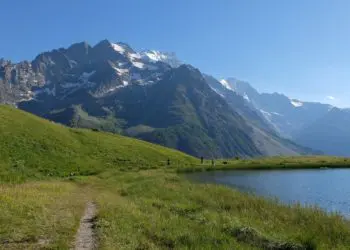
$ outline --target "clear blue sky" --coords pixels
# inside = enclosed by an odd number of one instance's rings
[[[289,96],[303,100],[327,102],[340,106],[350,106],[350,1],[346,0],[239,0],[179,0],[173,1],[161,0],[16,0],[1,0],[1,16],[0,57],[17,61],[25,59],[32,59],[40,52],[60,47],[68,47],[72,42],[87,41],[92,45],[105,38],[115,42],[122,41],[137,49],[147,48],[175,52],[179,58],[217,77],[227,77],[231,76],[248,81],[260,91],[285,93]]]

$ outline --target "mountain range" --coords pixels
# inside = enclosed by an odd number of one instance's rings
[[[334,154],[346,154],[346,141],[340,144],[344,150],[339,151],[325,147],[320,136],[328,127],[321,127],[324,123],[349,112],[324,104],[303,102],[290,99],[282,94],[260,94],[247,83],[231,78],[220,81],[190,65],[183,64],[173,53],[162,53],[154,50],[136,51],[124,43],[114,43],[104,40],[93,46],[85,42],[74,44],[67,48],[61,48],[39,54],[34,60],[16,63],[0,58],[0,103],[10,104],[50,120],[74,127],[81,127],[123,134],[184,151],[195,156],[214,157],[244,157],[268,155],[292,155],[316,153],[311,148]],[[337,139],[337,133],[346,133],[345,125],[348,119],[339,119],[339,126],[332,126],[334,133],[326,136]]]
[[[270,126],[277,132],[279,136],[290,139],[301,145],[315,149],[330,155],[343,156],[350,156],[350,110],[337,108],[331,105],[313,102],[306,102],[290,98],[282,94],[276,93],[260,93],[248,83],[232,78],[219,80],[224,88],[224,92],[233,92],[243,97],[247,105],[259,113]]]

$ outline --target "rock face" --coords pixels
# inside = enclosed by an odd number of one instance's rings
[[[192,66],[182,64],[173,54],[154,51],[145,51],[138,53],[125,43],[114,43],[104,40],[92,47],[85,42],[74,44],[68,48],[61,48],[39,54],[32,62],[23,62],[16,64],[4,60],[0,60],[0,102],[12,104],[32,113],[69,126],[82,127],[120,133],[181,150],[192,155],[208,157],[224,157],[287,154],[292,155],[310,151],[278,136],[273,127],[267,122],[262,114],[247,104],[246,98],[232,92],[225,92],[220,83],[215,79],[205,75]]]
[[[166,56],[159,52],[156,52],[158,57],[151,59],[145,54],[138,53],[131,49],[127,44],[121,43],[111,43],[105,39],[93,47],[85,42],[74,44],[67,49],[62,48],[39,54],[32,62],[25,61],[15,64],[3,59],[0,62],[0,99],[2,103],[17,103],[40,98],[39,96],[44,94],[53,96],[59,99],[63,99],[70,94],[81,89],[89,89],[92,94],[96,96],[103,96],[112,92],[119,88],[129,85],[135,84],[142,85],[153,83],[159,80],[163,74],[171,68],[169,64],[162,62],[166,59],[170,60],[170,56]]]
[[[20,102],[24,100],[28,100],[32,98],[33,94],[31,89],[36,86],[43,86],[45,83],[45,77],[40,73],[36,73],[33,69],[31,62],[26,61],[16,64],[14,64],[9,61],[1,60],[0,63],[0,103],[13,103]]]

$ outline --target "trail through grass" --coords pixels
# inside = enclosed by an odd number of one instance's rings
[[[74,249],[77,250],[92,250],[96,249],[98,244],[96,235],[95,231],[97,210],[96,205],[94,202],[89,201],[86,205],[86,207],[83,215],[80,221],[79,229],[78,230],[75,239]]]

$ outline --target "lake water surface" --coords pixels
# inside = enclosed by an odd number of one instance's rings
[[[222,184],[247,192],[266,197],[276,197],[283,202],[289,204],[299,202],[304,205],[316,205],[324,209],[329,212],[338,212],[350,219],[350,169],[315,169],[313,170],[242,170],[224,171],[204,172],[189,174],[190,179],[201,182],[210,183]]]

